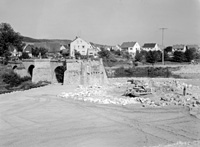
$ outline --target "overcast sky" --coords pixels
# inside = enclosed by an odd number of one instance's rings
[[[158,29],[162,27],[168,28],[165,32],[164,45],[181,44],[200,44],[200,0],[0,0],[0,22],[5,22],[11,24],[15,31],[19,32],[23,35],[35,38],[43,38],[70,39],[74,39],[77,35],[88,41],[98,43],[111,45],[120,44],[125,41],[137,41],[142,45],[146,42],[155,42],[161,44],[161,30]]]

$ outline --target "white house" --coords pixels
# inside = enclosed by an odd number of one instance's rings
[[[30,56],[28,57],[33,57],[32,52],[34,48],[34,45],[30,44],[26,44],[23,49],[23,52],[25,52]]]
[[[120,45],[115,45],[117,46],[113,46],[112,49],[112,50],[117,51],[118,50],[122,51],[122,49]]]
[[[102,50],[98,47],[98,46],[93,43],[89,43],[92,45],[92,48],[88,49],[88,56],[94,56],[95,58],[98,57],[98,52]]]
[[[77,51],[82,55],[87,55],[88,53],[88,49],[92,49],[92,45],[89,43],[85,41],[79,37],[76,37],[70,44],[70,54],[73,58],[74,56],[75,49]]]
[[[69,54],[70,52],[70,44],[66,45],[61,45],[60,48],[60,53],[63,54]]]
[[[161,52],[161,49],[158,44],[154,43],[145,43],[142,48],[143,50],[148,51],[159,51],[160,50]]]
[[[122,50],[126,51],[130,54],[131,54],[135,55],[137,50],[140,51],[141,50],[140,46],[138,42],[123,42],[121,46]]]
[[[185,52],[186,50],[186,45],[180,44],[176,45],[174,45],[172,46],[172,50],[173,52],[178,51]]]

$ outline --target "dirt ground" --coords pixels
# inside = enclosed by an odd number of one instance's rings
[[[150,108],[144,108],[138,104],[122,106],[109,104],[109,105],[98,104],[68,99],[59,98],[57,95],[63,92],[67,92],[74,91],[75,87],[74,86],[52,85],[20,92],[12,92],[14,93],[0,95],[0,146],[3,147],[81,147],[133,147],[156,146],[163,146],[169,144],[173,144],[180,141],[184,143],[181,147],[191,146],[200,147],[200,112],[198,109],[195,115],[191,114],[188,108],[179,106],[173,106]],[[200,80],[184,80],[187,84],[200,85]],[[114,79],[110,82],[125,82],[127,79]],[[178,145],[174,144],[173,147]],[[194,142],[190,144],[189,142]]]

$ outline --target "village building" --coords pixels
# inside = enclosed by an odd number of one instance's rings
[[[161,51],[161,49],[157,43],[145,43],[142,48],[143,50],[148,51]]]
[[[119,51],[117,50],[122,51],[122,49],[120,45],[116,45],[112,47],[113,52],[114,51]]]
[[[178,45],[174,45],[173,44],[172,49],[174,53],[176,51],[185,52],[187,48],[186,49],[186,45],[180,44],[176,44]]]
[[[102,50],[96,45],[92,43],[89,43],[93,46],[92,47],[91,49],[88,49],[88,56],[92,56],[96,58],[98,57],[98,52]]]
[[[34,47],[39,48],[44,48],[48,50],[47,55],[50,56],[54,56],[60,54],[60,44],[56,42],[43,42],[39,43],[34,43]]]
[[[11,57],[15,57],[19,56],[19,53],[16,47],[12,45],[11,44],[8,48],[9,51],[11,55]]]
[[[121,46],[123,52],[124,51],[125,51],[129,53],[130,54],[135,55],[137,50],[140,51],[141,50],[140,46],[138,42],[123,42]]]
[[[60,53],[63,54],[70,54],[70,44],[66,45],[61,45],[60,48]]]
[[[93,56],[97,55],[97,52],[101,50],[97,47],[96,47],[90,43],[88,42],[87,42],[79,37],[76,37],[70,44],[70,50],[71,54],[74,54],[75,50],[81,54],[82,55],[95,55]]]
[[[27,53],[29,56],[30,57],[34,56],[32,54],[32,53],[34,46],[35,45],[30,44],[26,44],[24,48],[23,47],[23,52]]]

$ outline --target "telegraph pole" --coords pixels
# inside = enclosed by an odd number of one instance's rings
[[[161,31],[162,29],[162,45],[163,49],[162,58],[162,63],[164,66],[164,31],[168,28],[160,28]]]

